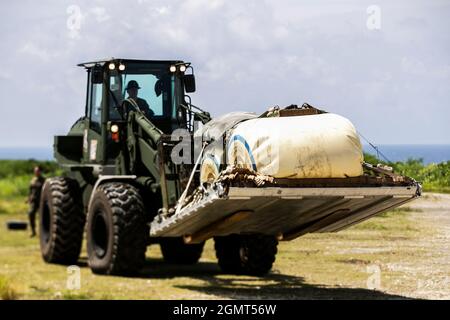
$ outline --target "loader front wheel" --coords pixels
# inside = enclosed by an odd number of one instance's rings
[[[48,178],[43,187],[39,213],[39,232],[41,253],[44,260],[49,263],[54,263],[68,265],[77,263],[81,249],[84,228],[85,216],[83,211],[81,195],[77,182],[71,179],[63,177]]]
[[[136,274],[141,268],[145,261],[145,256],[148,234],[148,227],[145,220],[144,212],[144,205],[138,190],[133,186],[129,184],[117,182],[110,182],[99,186],[94,195],[89,209],[87,221],[87,242],[88,262],[90,267],[93,272],[99,274],[132,275]]]
[[[270,271],[275,260],[278,242],[275,237],[264,235],[228,235],[230,236],[214,237],[216,254],[220,268],[226,273],[262,276]]]
[[[197,263],[201,256],[204,246],[204,242],[196,244],[185,244],[183,238],[179,237],[167,237],[160,240],[161,251],[166,262],[176,264],[193,264]]]

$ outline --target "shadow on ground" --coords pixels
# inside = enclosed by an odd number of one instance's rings
[[[232,275],[223,274],[216,263],[206,262],[200,262],[194,265],[177,265],[165,263],[162,259],[147,259],[146,263],[143,269],[137,277],[147,279],[170,279],[187,277],[203,281],[205,283],[199,285],[183,284],[171,284],[178,288],[190,290],[202,293],[208,295],[212,295],[218,298],[241,299],[411,299],[404,296],[388,294],[380,291],[356,288],[332,287],[307,283],[303,277],[281,274],[273,272],[261,278],[252,276]],[[85,260],[81,260],[79,265],[83,267],[87,265]]]

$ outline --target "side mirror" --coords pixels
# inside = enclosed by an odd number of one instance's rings
[[[154,86],[154,90],[157,97],[158,97],[162,94],[163,90],[163,83],[161,79],[158,79],[155,84]]]
[[[187,93],[191,93],[196,91],[195,77],[193,74],[183,75],[183,79],[185,90]]]
[[[103,68],[99,66],[96,66],[92,68],[91,82],[94,84],[99,84],[103,83]]]

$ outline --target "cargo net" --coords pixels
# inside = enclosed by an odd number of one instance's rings
[[[381,164],[373,165],[369,163],[364,162],[362,165],[364,170],[364,175],[375,178],[381,179],[386,183],[391,183],[405,185],[413,185],[417,183],[415,179],[395,173],[394,174],[393,168],[387,165]]]
[[[285,117],[298,116],[313,115],[327,113],[326,111],[317,108],[307,103],[302,103],[304,104],[300,106],[292,104],[283,108],[276,106],[271,107],[265,112],[259,118],[270,117]]]
[[[177,203],[174,207],[169,209],[167,213],[163,216],[164,218],[172,216],[177,212],[183,209],[186,209],[199,203],[203,199],[208,196],[210,192],[215,192],[220,197],[224,196],[231,184],[235,185],[236,184],[252,187],[262,187],[267,183],[274,184],[274,178],[270,176],[258,173],[251,169],[232,165],[234,166],[228,166],[225,170],[221,171],[214,183],[197,186],[192,193],[185,197],[182,201]]]

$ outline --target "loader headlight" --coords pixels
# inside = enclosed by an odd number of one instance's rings
[[[111,62],[111,64],[110,62],[108,66],[109,70],[114,70],[115,68],[115,64]]]
[[[185,72],[186,70],[186,65],[183,65],[183,64],[179,66],[180,73],[181,72]]]
[[[175,65],[171,65],[169,69],[169,71],[173,73],[176,72],[176,66]]]
[[[118,125],[114,124],[112,124],[110,129],[112,133],[116,133],[120,130],[119,129]]]
[[[124,71],[125,69],[125,65],[121,63],[118,68],[120,71]]]

